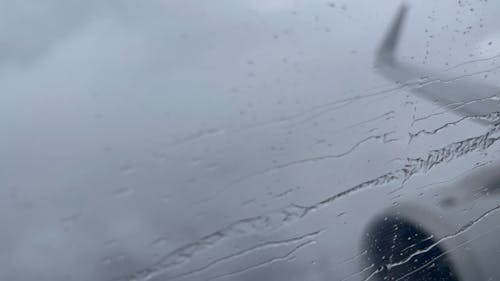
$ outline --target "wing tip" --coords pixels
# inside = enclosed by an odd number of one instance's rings
[[[375,64],[377,66],[388,64],[394,63],[394,54],[397,46],[400,40],[401,34],[401,30],[405,20],[408,9],[408,4],[403,3],[399,8],[394,19],[387,32],[378,50],[376,59]]]

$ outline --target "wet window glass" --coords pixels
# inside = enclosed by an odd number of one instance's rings
[[[209,1],[205,0],[97,1],[0,1],[0,124],[0,280],[75,281],[221,281],[440,280],[459,281],[500,279],[500,159],[500,42],[498,22],[499,2],[483,0],[437,1],[311,1],[301,0]]]

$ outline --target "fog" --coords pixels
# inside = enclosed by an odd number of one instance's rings
[[[376,185],[336,197],[341,192],[402,168],[410,159],[427,156],[430,151],[485,133],[485,127],[468,120],[438,129],[460,118],[455,112],[410,93],[411,87],[402,87],[382,77],[373,66],[375,52],[402,1],[307,1],[303,0],[247,1],[42,1],[0,1],[0,165],[1,279],[14,280],[362,280],[366,270],[360,265],[360,244],[367,218],[397,203],[394,192],[402,198],[415,198],[421,191],[415,187],[452,179],[485,164],[495,163],[498,145],[494,144],[486,150],[472,150],[405,180]],[[498,83],[498,5],[492,1],[421,1],[411,4],[397,56],[404,61],[441,73]]]

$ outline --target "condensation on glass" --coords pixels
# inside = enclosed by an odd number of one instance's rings
[[[373,280],[438,280],[459,281],[500,279],[500,239],[499,147],[500,95],[500,40],[498,28],[498,2],[481,0],[403,2],[274,0],[242,1],[43,1],[1,1],[0,34],[0,215],[0,280],[204,281],[257,280]]]

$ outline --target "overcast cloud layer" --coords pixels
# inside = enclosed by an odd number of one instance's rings
[[[457,119],[452,112],[412,126],[414,119],[435,112],[436,105],[420,99],[379,76],[372,66],[374,51],[401,1],[307,1],[303,0],[247,1],[100,1],[27,0],[21,1],[0,1],[0,224],[1,280],[128,280],[136,275],[139,280],[284,280],[337,280],[360,272],[357,248],[363,225],[359,219],[378,207],[391,205],[388,194],[372,190],[344,199],[306,216],[289,206],[314,204],[333,194],[398,168],[407,157],[418,157],[453,141],[480,134],[485,130],[471,122],[442,135],[419,138],[409,145],[409,133]],[[489,67],[497,61],[446,70],[463,62],[497,55],[500,44],[493,10],[499,5],[490,2],[423,1],[412,4],[399,57],[418,65],[455,74]],[[491,161],[495,155],[472,154],[430,175],[450,178],[471,168],[475,162]],[[499,82],[497,71],[476,77]],[[281,219],[283,209],[292,212],[290,222]],[[427,179],[417,178],[412,184],[423,184]]]

